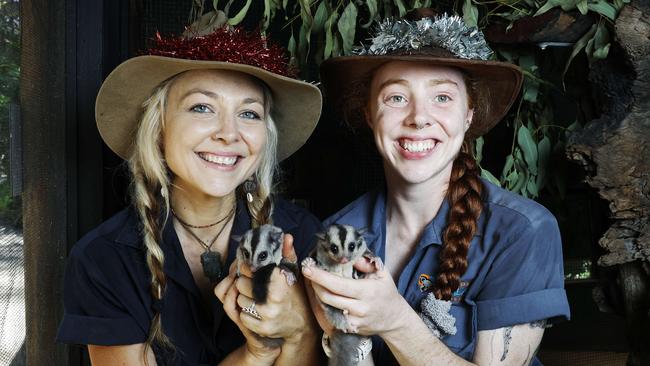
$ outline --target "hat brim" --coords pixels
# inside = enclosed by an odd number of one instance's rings
[[[277,156],[279,161],[283,160],[299,149],[307,140],[315,128],[321,113],[322,101],[320,90],[312,84],[276,74],[253,66],[226,62],[179,59],[169,57],[145,55],[132,58],[122,63],[113,70],[105,80],[100,89],[96,100],[95,117],[100,134],[105,142],[117,155],[126,160],[130,157],[144,102],[160,83],[181,72],[192,70],[212,69],[237,71],[253,76],[264,82],[271,91],[273,100],[272,115],[278,131],[278,147]]]
[[[424,55],[386,55],[384,56],[346,56],[330,58],[322,63],[320,70],[321,81],[324,85],[325,95],[329,102],[339,107],[346,101],[340,100],[347,95],[347,86],[353,82],[386,63],[397,61],[417,62],[439,66],[445,66],[457,68],[465,72],[478,83],[477,87],[488,92],[489,105],[484,107],[483,119],[473,120],[466,134],[471,138],[476,138],[486,133],[503,118],[517,98],[523,79],[523,75],[517,66],[503,62],[472,60]]]

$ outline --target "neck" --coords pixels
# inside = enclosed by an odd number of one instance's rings
[[[170,204],[173,209],[182,220],[192,225],[200,226],[201,225],[208,225],[214,223],[215,221],[224,217],[233,209],[236,199],[234,191],[223,197],[215,197],[207,195],[193,195],[182,189],[175,186],[171,190]]]
[[[391,226],[398,229],[398,236],[412,237],[419,236],[423,228],[434,219],[446,196],[449,184],[452,164],[445,169],[426,181],[415,184],[404,182],[401,178],[393,175],[386,174],[387,186],[387,207],[386,215],[388,223],[395,223],[399,225]]]

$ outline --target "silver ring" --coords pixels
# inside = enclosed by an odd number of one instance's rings
[[[241,311],[259,320],[263,319],[255,308],[256,304],[254,300],[253,300],[250,306],[242,308]]]

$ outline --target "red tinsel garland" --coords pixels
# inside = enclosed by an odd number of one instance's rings
[[[294,67],[290,65],[282,47],[267,40],[258,33],[248,32],[241,28],[236,27],[231,29],[221,28],[208,35],[190,38],[180,37],[163,37],[157,32],[154,40],[155,45],[144,54],[195,60],[219,61],[250,65],[284,76],[295,77],[297,73]]]

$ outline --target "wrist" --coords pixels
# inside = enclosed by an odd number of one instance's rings
[[[280,353],[280,348],[275,349],[259,350],[251,350],[248,344],[242,348],[244,353],[243,358],[243,365],[248,365],[252,366],[257,365],[273,365]]]
[[[404,331],[408,332],[410,327],[413,323],[414,316],[419,322],[419,317],[417,314],[404,298],[400,296],[399,303],[392,314],[395,315],[389,323],[393,326],[377,334],[384,339],[390,339],[393,337],[401,337]]]

